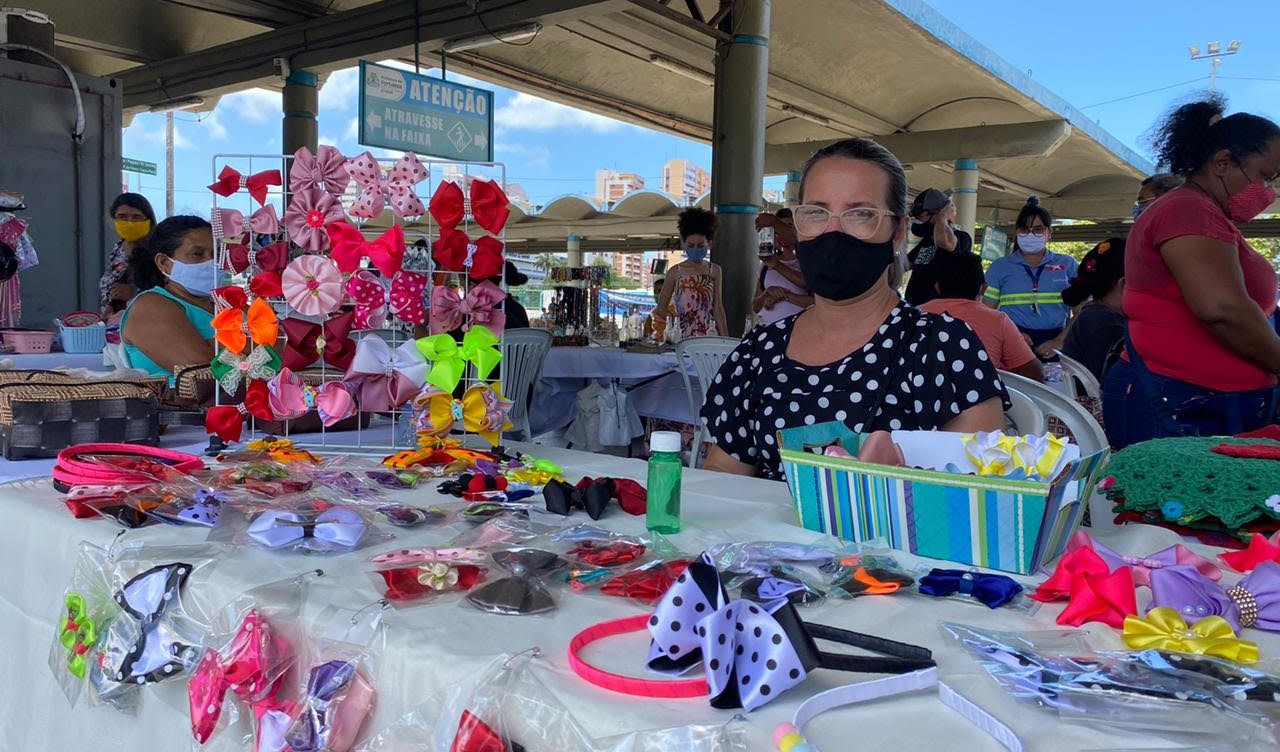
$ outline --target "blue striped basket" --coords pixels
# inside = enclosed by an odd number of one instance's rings
[[[1083,519],[1088,497],[1109,457],[1108,449],[1068,464],[1053,483],[984,477],[872,464],[806,452],[804,446],[827,445],[837,440],[854,456],[862,438],[838,422],[780,431],[781,458],[801,526],[855,542],[885,540],[894,548],[925,557],[1029,575],[1058,557]],[[1063,505],[1064,493],[1074,485],[1078,491],[1074,501]]]

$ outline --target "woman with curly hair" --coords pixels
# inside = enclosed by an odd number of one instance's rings
[[[674,313],[680,338],[705,336],[728,335],[722,297],[722,271],[720,266],[708,260],[718,221],[714,213],[700,208],[690,208],[679,214],[677,226],[687,259],[668,270],[655,313],[655,321],[660,327],[666,312]]]

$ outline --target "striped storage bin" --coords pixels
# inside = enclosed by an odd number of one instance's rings
[[[801,526],[855,542],[885,540],[891,547],[925,557],[1023,574],[1033,573],[1059,556],[1084,517],[1086,501],[1110,454],[1106,450],[1067,464],[1052,483],[984,477],[873,464],[805,452],[805,447],[839,442],[855,456],[862,437],[854,435],[841,423],[832,423],[780,431],[781,458]]]

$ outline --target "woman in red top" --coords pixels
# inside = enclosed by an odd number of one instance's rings
[[[1123,305],[1128,321],[1128,338],[1124,358],[1108,373],[1103,391],[1107,433],[1115,449],[1143,440],[1168,436],[1234,434],[1264,426],[1274,418],[1277,375],[1280,371],[1280,339],[1268,321],[1277,304],[1277,276],[1270,263],[1249,246],[1236,226],[1261,214],[1277,197],[1271,185],[1280,170],[1280,127],[1268,119],[1242,112],[1223,118],[1224,101],[1217,97],[1175,108],[1161,126],[1156,140],[1161,162],[1186,179],[1185,185],[1157,199],[1136,221],[1127,243]]]

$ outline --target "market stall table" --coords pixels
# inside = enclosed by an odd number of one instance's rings
[[[109,546],[118,531],[110,521],[72,519],[46,479],[0,485],[0,501],[7,515],[0,536],[9,572],[0,585],[0,631],[9,674],[0,691],[0,750],[67,750],[90,744],[95,752],[187,749],[192,747],[184,681],[162,683],[146,689],[137,718],[85,705],[70,709],[48,667],[49,649],[80,540]],[[472,608],[452,594],[426,605],[386,612],[386,651],[375,659],[376,713],[367,729],[374,733],[501,655],[541,647],[533,667],[592,736],[602,737],[639,729],[730,722],[735,712],[713,710],[704,699],[661,701],[612,694],[584,683],[567,668],[565,649],[576,631],[601,621],[644,612],[624,599],[574,593],[557,586],[558,611],[538,616],[496,616]],[[972,603],[904,595],[829,602],[800,612],[805,619],[931,647],[945,681],[1015,729],[1029,750],[1073,750],[1161,746],[1159,739],[1109,728],[1060,723],[1052,711],[1038,710],[1010,699],[963,650],[941,637],[938,621],[955,621],[989,628],[1026,631],[1054,629],[1059,606],[1049,605],[1032,614],[1013,609],[990,610]],[[190,583],[206,601],[222,603],[256,586],[322,567],[327,574],[313,582],[305,611],[308,622],[329,604],[357,610],[377,599],[364,568],[368,556],[399,547],[442,543],[463,527],[397,533],[398,538],[374,548],[331,557],[234,550],[223,552],[207,581]],[[686,529],[672,540],[690,554],[716,542],[766,539],[810,542],[816,535],[796,528],[785,484],[686,469],[683,500]],[[815,744],[832,752],[853,748],[838,742],[856,728],[859,749],[982,751],[1001,748],[926,692],[826,713],[806,730]],[[869,677],[820,669],[802,685],[752,714],[746,722],[750,752],[772,752],[774,725],[789,718],[799,702],[820,690]],[[571,481],[583,475],[644,478],[646,466],[640,461],[532,446],[521,447],[564,466]],[[607,670],[643,675],[648,636],[639,632],[590,646],[586,657]],[[1169,531],[1136,525],[1104,540],[1121,552],[1141,554],[1170,543]],[[205,537],[202,529],[159,526],[126,533],[116,545],[195,543]],[[642,533],[644,519],[626,515],[614,507],[600,521],[614,530]],[[1115,631],[1091,624],[1085,630],[1097,647],[1120,647]],[[1280,638],[1250,629],[1247,637],[1260,643],[1264,659],[1280,654]],[[435,504],[445,499],[430,488],[395,494],[403,501]],[[238,748],[225,736],[205,748],[214,750]],[[589,521],[579,513],[569,523]]]
[[[12,369],[20,370],[86,369],[92,371],[110,371],[115,369],[104,364],[104,357],[102,353],[79,353],[51,352],[50,353],[10,354],[0,355],[0,360],[9,360],[13,362]]]
[[[631,401],[641,416],[684,422],[693,420],[675,352],[634,352],[620,348],[590,347],[553,347],[548,352],[530,411],[531,424],[535,435],[566,427],[576,416],[575,396],[593,379],[616,381],[628,392]],[[696,378],[691,371],[690,376],[696,385]]]

